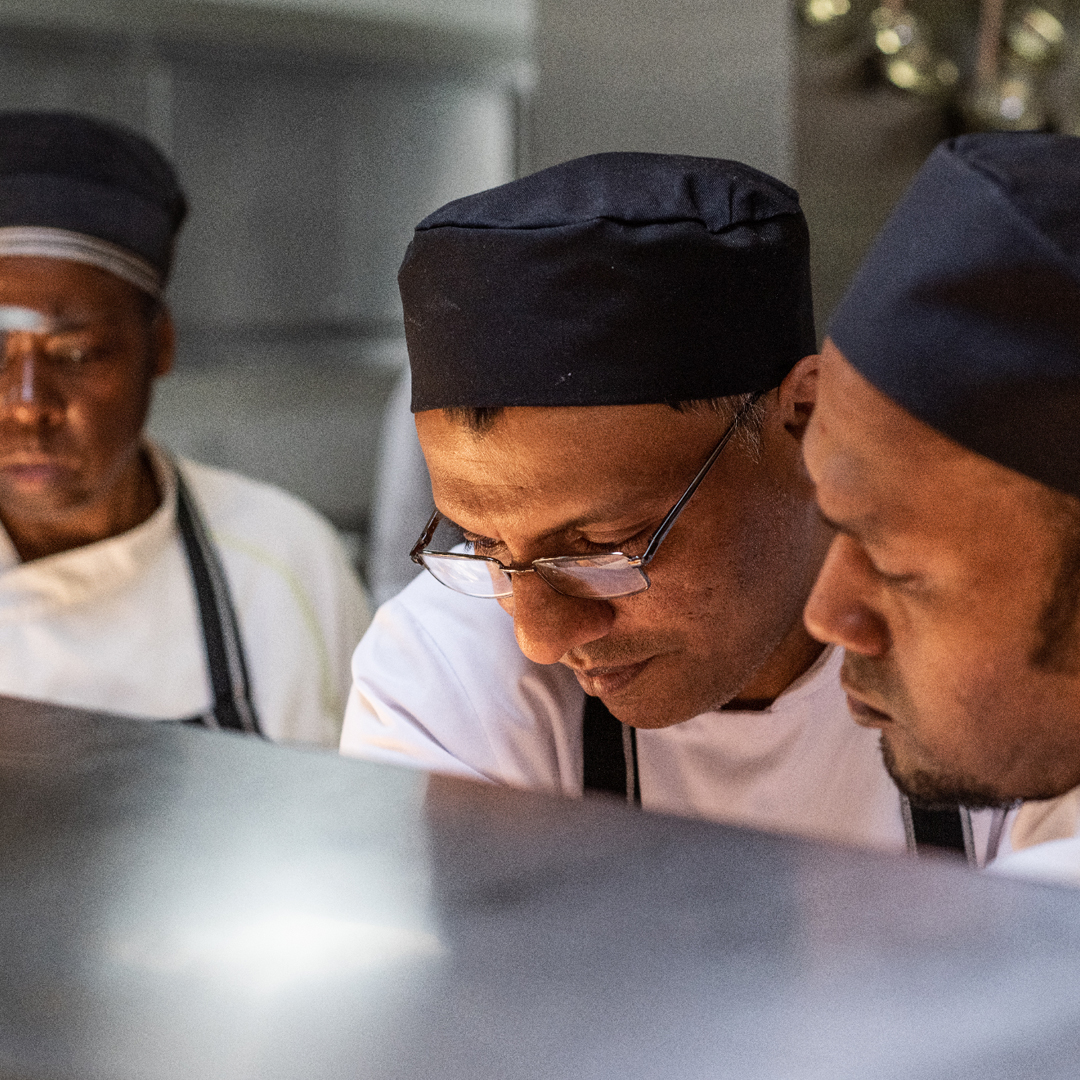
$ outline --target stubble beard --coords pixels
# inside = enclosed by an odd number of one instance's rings
[[[917,805],[930,809],[946,809],[961,805],[973,809],[994,808],[1012,805],[1016,799],[1004,796],[990,785],[962,773],[923,764],[904,763],[891,744],[890,731],[886,729],[880,734],[880,748],[885,769],[901,792]],[[846,684],[854,690],[868,694],[889,705],[889,714],[895,724],[897,717],[911,717],[917,714],[912,699],[896,670],[887,662],[847,652],[844,661],[843,670]],[[933,761],[932,757],[921,745],[916,744],[922,762]],[[914,741],[908,728],[908,741]]]
[[[995,808],[1011,806],[1015,801],[972,779],[960,775],[934,771],[918,767],[902,769],[889,742],[887,733],[883,732],[880,739],[881,754],[887,772],[902,793],[914,804],[929,809],[949,809],[960,805],[973,809]]]

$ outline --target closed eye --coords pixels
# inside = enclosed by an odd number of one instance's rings
[[[463,536],[466,542],[472,549],[475,553],[487,555],[497,550],[503,546],[500,542],[490,538],[463,531]]]
[[[915,573],[894,573],[883,570],[870,554],[867,544],[858,532],[827,517],[819,508],[818,515],[822,522],[838,534],[846,537],[855,545],[866,565],[872,573],[880,582],[889,587],[910,592],[915,590],[923,584],[923,575]]]
[[[870,564],[876,576],[885,584],[895,587],[907,587],[912,585],[918,581],[918,575],[912,574],[896,574],[888,573],[880,569],[871,560]]]
[[[568,547],[574,547],[573,551],[559,551],[555,555],[605,554],[618,551],[630,554],[636,546],[645,549],[653,531],[650,527],[623,540],[613,541],[605,543],[595,543],[584,538],[580,538]],[[462,535],[474,553],[491,557],[497,552],[505,551],[505,545],[500,541],[463,530]]]

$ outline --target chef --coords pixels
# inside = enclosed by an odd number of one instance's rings
[[[581,158],[444,207],[419,224],[400,273],[417,426],[439,510],[418,528],[413,558],[429,570],[380,611],[355,655],[342,752],[567,795],[606,790],[650,808],[896,850],[914,841],[910,811],[885,774],[873,740],[850,724],[838,678],[841,653],[814,643],[801,624],[801,611],[831,535],[816,513],[799,452],[817,378],[805,222],[794,191],[765,174],[731,161],[626,153]],[[987,838],[953,810],[921,823],[921,840],[975,850]]]
[[[823,354],[817,409],[804,444],[822,513],[838,530],[805,613],[814,635],[846,648],[842,680],[857,722],[880,735],[890,773],[911,797],[925,803],[1004,807],[1026,800],[1007,825],[997,868],[1080,883],[1080,359],[1080,139],[1043,133],[963,136],[936,149],[886,227],[833,320]]]
[[[56,113],[0,113],[0,682],[0,693],[161,721],[185,720],[284,740],[334,744],[348,681],[348,657],[368,622],[365,598],[331,526],[301,502],[273,488],[174,457],[143,434],[155,379],[168,373],[173,357],[173,329],[164,295],[176,237],[185,215],[185,199],[169,164],[150,143],[131,132],[81,116]]]

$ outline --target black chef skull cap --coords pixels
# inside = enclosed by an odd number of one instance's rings
[[[795,191],[760,171],[732,161],[643,153],[605,153],[577,159],[446,205],[419,223],[398,276],[412,373],[413,411],[452,407],[619,405],[700,400],[774,388],[802,357],[815,351],[807,228]]]

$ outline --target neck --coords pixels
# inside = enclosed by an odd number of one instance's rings
[[[46,516],[37,517],[0,510],[0,517],[22,561],[27,562],[82,547],[123,533],[146,521],[160,505],[161,497],[146,451],[139,449],[103,493],[74,507]]]
[[[800,617],[765,663],[736,697],[721,707],[721,711],[759,711],[767,708],[794,682],[813,666],[826,647],[822,643],[812,638],[806,630]]]

